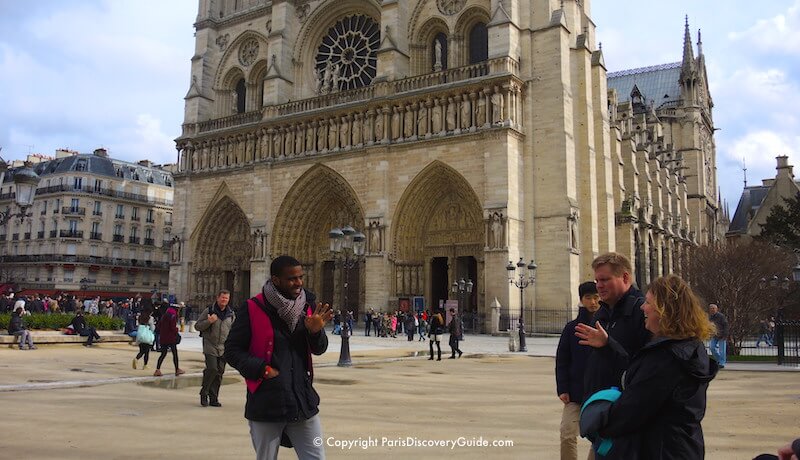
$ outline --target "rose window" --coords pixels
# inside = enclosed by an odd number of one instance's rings
[[[315,66],[320,92],[325,93],[332,91],[355,89],[369,85],[375,76],[377,67],[377,58],[376,54],[380,41],[380,27],[370,17],[362,15],[354,15],[342,19],[329,29],[318,49]]]
[[[258,54],[259,48],[259,42],[255,39],[250,39],[242,44],[239,50],[239,59],[241,64],[245,66],[251,65],[255,60]]]

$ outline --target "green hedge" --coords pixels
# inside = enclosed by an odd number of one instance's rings
[[[29,330],[59,330],[68,326],[74,317],[72,314],[34,314],[24,317],[24,322]],[[118,330],[123,329],[124,323],[122,319],[118,318],[110,318],[106,316],[96,315],[84,315],[87,325],[91,326],[99,330]],[[10,312],[5,314],[0,314],[0,329],[7,329],[11,316]]]

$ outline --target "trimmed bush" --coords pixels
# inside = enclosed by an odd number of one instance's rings
[[[35,330],[60,330],[67,327],[75,316],[72,314],[33,314],[22,318],[28,329]],[[96,315],[85,315],[86,322],[88,326],[92,326],[98,330],[118,330],[123,329],[124,323],[122,319],[118,318],[110,318],[106,316]],[[10,312],[5,314],[0,314],[0,329],[7,329],[11,316]]]

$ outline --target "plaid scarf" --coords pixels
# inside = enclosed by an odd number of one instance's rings
[[[268,303],[276,308],[278,314],[284,321],[292,332],[294,331],[300,318],[303,314],[305,308],[306,300],[305,290],[301,290],[300,295],[294,300],[288,299],[279,292],[270,279],[268,279],[263,288],[263,293]]]

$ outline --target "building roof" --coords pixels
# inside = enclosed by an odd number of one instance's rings
[[[760,185],[746,187],[743,191],[732,220],[729,226],[728,232],[735,233],[747,233],[748,224],[758,209],[762,204],[768,193],[771,187]]]
[[[617,90],[619,102],[630,101],[630,95],[635,85],[639,89],[647,103],[653,102],[653,106],[657,109],[666,103],[680,100],[681,94],[680,82],[681,62],[677,62],[660,65],[607,73],[608,88]]]
[[[124,180],[133,181],[170,187],[174,186],[172,174],[168,171],[155,167],[144,166],[140,164],[131,163],[94,154],[77,154],[33,164],[33,169],[40,177],[71,172],[82,172]],[[5,174],[4,183],[13,181],[13,175],[16,170],[12,170],[11,174]]]

